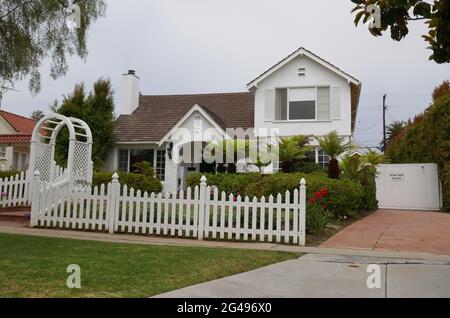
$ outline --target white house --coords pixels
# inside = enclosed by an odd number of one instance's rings
[[[361,82],[343,71],[304,48],[300,48],[247,84],[248,92],[211,94],[177,95],[142,95],[139,91],[139,79],[133,70],[123,75],[123,87],[120,114],[115,124],[116,145],[111,151],[107,164],[109,170],[132,171],[133,164],[142,161],[148,161],[152,163],[158,176],[163,180],[165,191],[174,191],[179,188],[184,188],[188,173],[211,170],[211,166],[201,160],[194,163],[176,163],[175,159],[189,142],[193,157],[198,156],[196,144],[203,145],[220,136],[228,137],[226,129],[235,128],[249,129],[255,135],[264,134],[264,129],[277,129],[280,136],[305,135],[322,136],[333,130],[350,141],[354,127],[361,87]],[[317,147],[315,152],[310,155],[310,159],[325,166],[328,161],[327,155]],[[267,167],[266,172],[276,171],[276,165]],[[188,134],[192,139],[185,139]]]

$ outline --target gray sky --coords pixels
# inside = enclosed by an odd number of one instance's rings
[[[141,93],[147,94],[200,93],[245,91],[245,84],[302,45],[362,81],[363,85],[354,138],[362,145],[376,145],[381,138],[382,120],[381,104],[383,92],[388,94],[387,121],[406,119],[422,111],[429,105],[432,88],[450,77],[450,64],[437,64],[427,60],[430,53],[420,35],[425,34],[426,28],[421,21],[410,23],[410,34],[401,42],[393,42],[388,35],[380,38],[371,37],[365,24],[355,28],[351,11],[353,3],[349,0],[135,0],[109,0],[105,18],[99,20],[90,28],[88,44],[89,54],[85,62],[76,57],[70,60],[68,75],[55,81],[49,77],[49,64],[45,63],[42,68],[43,81],[41,94],[33,98],[28,91],[26,81],[15,83],[20,92],[7,92],[4,96],[2,108],[28,117],[34,109],[41,109],[48,113],[48,106],[55,100],[72,91],[75,83],[84,82],[90,88],[99,77],[111,78],[116,94],[116,108],[119,104],[121,75],[129,69],[135,69],[141,80]]]

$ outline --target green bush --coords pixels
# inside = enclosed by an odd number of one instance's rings
[[[308,173],[321,172],[325,173],[328,171],[321,165],[316,163],[310,162],[299,162],[295,168],[296,172]]]
[[[8,170],[4,171],[0,171],[0,177],[1,179],[8,178],[12,176],[14,176],[21,173],[21,171],[15,170]]]
[[[206,174],[208,185],[216,185],[220,191],[224,191],[228,194],[232,193],[236,195],[256,197],[276,195],[280,193],[284,196],[286,190],[292,191],[298,188],[301,178],[305,178],[307,185],[307,196],[310,197],[316,192],[324,188],[328,189],[329,193],[326,211],[337,217],[342,217],[354,214],[358,212],[361,206],[363,198],[363,188],[359,183],[349,180],[343,180],[329,179],[325,174],[321,173],[308,174],[296,173],[289,174],[281,173],[266,175],[253,173],[251,174],[216,174],[214,175]],[[189,176],[187,180],[188,186],[194,186],[199,184],[202,174],[197,173]]]
[[[376,184],[375,179],[376,173],[373,169],[373,171],[368,171],[363,174],[359,179],[359,181],[363,189],[363,195],[360,207],[361,210],[369,211],[374,210],[378,207],[378,202],[376,198]]]
[[[389,142],[385,153],[392,163],[437,163],[439,170],[439,175],[442,182],[443,198],[443,211],[450,211],[450,149],[449,145],[450,135],[450,95],[447,94],[440,97],[436,96],[431,105],[421,114],[415,117],[413,121],[408,123],[407,127],[397,136]]]
[[[120,185],[127,185],[129,189],[134,188],[135,191],[140,190],[143,192],[147,191],[149,193],[153,192],[157,193],[162,191],[162,185],[159,179],[152,177],[147,176],[143,174],[132,173],[118,172]],[[93,186],[100,186],[103,182],[106,186],[111,180],[112,172],[94,172],[93,177]]]

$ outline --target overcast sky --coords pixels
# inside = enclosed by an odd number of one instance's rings
[[[429,105],[432,88],[450,77],[450,64],[437,64],[427,60],[430,53],[421,37],[427,30],[421,21],[410,23],[410,34],[401,42],[393,42],[388,35],[376,39],[368,33],[366,25],[354,26],[351,11],[353,4],[350,0],[121,0],[107,0],[108,8],[105,17],[97,21],[90,29],[88,44],[89,54],[85,62],[74,56],[70,61],[68,75],[55,81],[49,77],[49,66],[47,62],[42,66],[43,80],[41,93],[33,98],[28,91],[26,81],[15,83],[20,92],[6,92],[1,108],[27,116],[34,110],[41,109],[48,113],[48,106],[55,100],[72,91],[75,83],[84,82],[89,89],[99,77],[111,78],[116,95],[116,109],[119,105],[120,95],[121,75],[129,69],[135,69],[141,80],[141,93],[147,94],[200,93],[245,91],[245,84],[302,45],[362,81],[362,91],[354,137],[361,145],[376,145],[381,138],[382,124],[381,102],[383,93],[387,93],[387,122],[394,120],[405,120],[424,110]]]

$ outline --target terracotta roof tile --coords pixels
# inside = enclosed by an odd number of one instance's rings
[[[157,142],[195,105],[197,104],[204,108],[222,128],[249,128],[254,126],[254,94],[247,92],[237,93],[200,94],[186,95],[154,95],[140,96],[139,107],[134,111],[132,115],[123,115],[119,116],[115,123],[115,134],[117,142]]]
[[[35,126],[37,122],[35,120],[9,112],[2,110],[0,110],[0,115],[13,127],[16,132],[31,135]]]
[[[12,135],[0,135],[0,144],[16,144],[29,143],[31,140],[31,134],[14,134]]]

